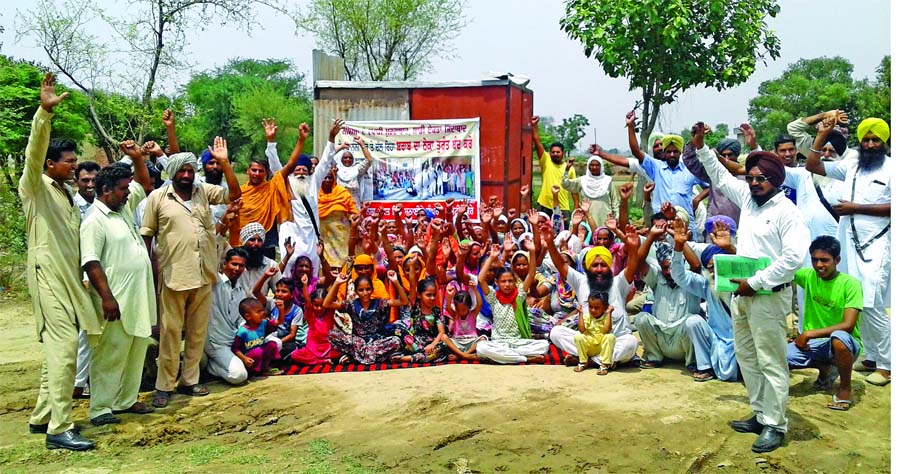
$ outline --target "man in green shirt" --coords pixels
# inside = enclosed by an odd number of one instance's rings
[[[574,203],[572,195],[566,190],[562,188],[562,176],[566,173],[565,154],[564,146],[560,142],[555,142],[550,145],[549,154],[544,148],[539,136],[539,117],[535,116],[531,119],[533,139],[539,159],[539,164],[542,180],[540,193],[538,199],[538,210],[553,215],[554,202],[552,190],[554,186],[561,188],[558,194],[559,206],[566,221],[570,219]],[[576,176],[574,169],[570,169],[567,174],[569,179],[574,180]]]
[[[861,345],[857,325],[858,318],[863,305],[862,288],[859,280],[836,269],[840,260],[841,246],[836,238],[829,236],[819,236],[810,244],[810,252],[813,268],[802,268],[796,272],[794,282],[805,290],[805,305],[802,332],[795,341],[788,345],[787,354],[788,364],[792,369],[807,368],[818,368],[820,373],[815,385],[829,390],[831,382],[828,376],[832,367],[836,365],[840,378],[839,388],[827,408],[844,411],[849,409],[851,404],[851,389],[850,380],[853,362],[860,352]]]
[[[34,434],[45,433],[47,449],[89,450],[95,443],[80,435],[71,420],[73,387],[75,378],[79,327],[89,335],[101,333],[100,320],[82,283],[79,238],[80,214],[67,181],[73,180],[77,161],[74,143],[60,140],[50,141],[51,121],[54,110],[69,94],[56,94],[54,76],[48,73],[42,81],[40,96],[41,103],[34,116],[26,152],[25,165],[19,183],[19,190],[26,222],[28,249],[26,272],[29,292],[31,296],[38,338],[44,345],[45,360],[41,372],[41,382],[36,405],[29,422],[29,431]]]

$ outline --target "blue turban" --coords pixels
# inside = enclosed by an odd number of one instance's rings
[[[306,170],[311,170],[312,166],[311,158],[306,154],[301,154],[298,159],[297,164],[297,166],[304,166],[308,169]]]
[[[705,230],[707,234],[711,234],[713,231],[715,221],[724,223],[729,226],[731,235],[736,235],[737,225],[731,217],[723,215],[717,215],[708,218],[705,223]]]
[[[209,161],[213,159],[211,154],[209,150],[207,149],[202,152],[200,156],[200,161],[202,166],[205,166]]]
[[[710,245],[705,248],[701,254],[701,264],[705,269],[708,265],[709,261],[717,254],[722,254],[726,253],[723,249],[715,245]]]

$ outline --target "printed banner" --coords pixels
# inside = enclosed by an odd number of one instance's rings
[[[451,209],[466,205],[469,218],[477,218],[477,204],[480,199],[479,132],[479,118],[469,119],[417,121],[346,121],[336,140],[337,143],[350,143],[350,149],[357,163],[364,159],[362,152],[353,140],[358,136],[362,137],[374,160],[370,171],[371,181],[368,189],[363,191],[363,198],[371,202],[368,213],[372,214],[379,209],[390,208],[398,202],[403,206],[405,217],[411,217],[423,209],[433,210],[436,203],[446,207],[446,201],[452,199]]]

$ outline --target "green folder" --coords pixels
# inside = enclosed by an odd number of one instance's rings
[[[713,257],[715,268],[715,284],[717,292],[733,292],[739,288],[737,284],[730,281],[730,279],[747,279],[753,276],[759,271],[765,269],[772,261],[767,257],[754,258],[734,255],[718,254]],[[768,290],[759,290],[756,294],[773,294]]]

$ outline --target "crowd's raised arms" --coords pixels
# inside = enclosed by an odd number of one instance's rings
[[[521,206],[507,209],[496,195],[479,202],[447,198],[424,210],[363,200],[376,167],[364,136],[353,137],[354,144],[335,142],[346,124],[334,119],[325,148],[317,158],[302,153],[311,127],[296,123],[299,139],[283,164],[274,139],[280,124],[263,118],[261,132],[268,144],[264,156],[251,158],[243,186],[232,168],[226,137],[216,137],[207,150],[181,151],[177,138],[177,117],[169,110],[162,117],[169,144],[122,142],[123,161],[105,167],[77,160],[74,144],[51,140],[52,113],[68,94],[57,95],[52,74],[43,79],[19,188],[27,221],[29,245],[28,284],[47,361],[30,431],[47,434],[46,447],[83,450],[95,447],[72,425],[70,396],[90,396],[90,421],[97,426],[120,422],[117,413],[146,413],[166,407],[172,395],[205,396],[201,372],[235,386],[262,376],[296,372],[298,366],[354,367],[474,363],[517,364],[562,362],[576,371],[605,375],[624,367],[649,370],[668,364],[687,367],[685,382],[744,382],[752,412],[730,424],[735,431],[757,434],[751,450],[762,453],[779,448],[789,427],[786,412],[791,368],[819,368],[816,387],[834,394],[824,409],[850,410],[855,402],[849,379],[852,370],[869,371],[866,381],[879,387],[890,383],[890,232],[891,160],[888,154],[889,125],[877,117],[856,123],[858,151],[847,147],[847,114],[837,109],[798,119],[773,143],[757,143],[751,126],[741,125],[747,146],[731,138],[706,144],[709,128],[701,121],[692,126],[688,143],[681,135],[654,133],[645,152],[638,143],[633,111],[624,118],[631,156],[614,155],[594,143],[582,175],[561,143],[541,144],[535,116],[531,121],[541,183],[533,210],[530,183],[520,188]],[[137,401],[144,359],[156,324],[160,338],[153,403]],[[447,175],[433,189],[467,191],[460,164],[444,164],[436,175]],[[635,194],[643,197],[644,220],[632,221],[629,204]],[[636,189],[631,179],[637,174],[649,183]],[[603,167],[607,163],[625,171],[610,175]],[[94,348],[83,342],[89,335],[99,338]],[[409,176],[395,172],[395,188]],[[642,376],[636,369],[617,380]]]

